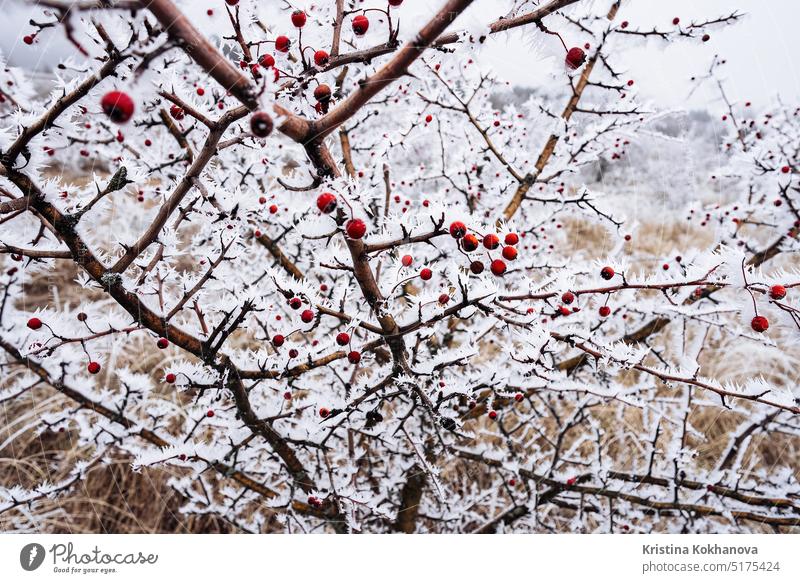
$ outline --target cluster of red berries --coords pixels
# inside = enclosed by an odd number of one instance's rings
[[[769,327],[769,321],[765,316],[757,315],[751,320],[751,328],[755,331],[761,333],[765,332]],[[788,293],[784,285],[777,284],[770,287],[768,294],[771,299],[777,301],[784,299]]]
[[[493,233],[488,234],[479,239],[477,235],[468,232],[466,225],[460,221],[454,221],[449,228],[449,233],[453,238],[458,240],[462,250],[469,253],[477,250],[482,243],[483,247],[490,251],[498,249],[501,244],[499,236]],[[518,254],[516,247],[519,241],[519,236],[514,233],[508,233],[504,239],[504,244],[501,254],[503,259],[497,258],[491,261],[490,268],[491,272],[497,276],[503,275],[507,268],[506,261],[512,261],[516,259]],[[470,265],[471,273],[478,275],[484,271],[484,264],[478,260],[473,260]]]
[[[367,231],[367,225],[362,219],[356,218],[352,218],[345,223],[345,232],[348,238],[354,240],[358,240],[363,238]],[[323,192],[317,198],[316,205],[319,211],[325,214],[331,214],[337,207],[337,198],[333,193],[327,192]]]

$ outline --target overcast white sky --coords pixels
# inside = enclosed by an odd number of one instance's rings
[[[800,20],[800,0],[625,0],[619,19],[629,20],[632,26],[659,25],[669,27],[674,16],[679,16],[683,22],[719,16],[737,9],[748,14],[740,23],[713,34],[711,41],[703,45],[679,43],[665,48],[661,45],[647,46],[625,57],[630,67],[629,76],[637,80],[638,90],[665,106],[718,107],[717,94],[710,86],[707,92],[699,92],[687,103],[687,80],[694,74],[704,71],[716,52],[728,60],[726,71],[729,95],[734,99],[753,101],[754,105],[763,104],[778,95],[788,102],[797,101],[800,96],[800,78],[795,60],[797,53],[797,24]],[[47,40],[32,47],[22,44],[21,38],[29,29],[30,9],[23,0],[0,0],[0,49],[13,65],[35,66],[42,63],[54,64],[60,56],[74,51],[61,34],[48,33]],[[531,55],[530,33],[516,33],[493,39],[485,50],[498,71],[515,84],[534,85],[539,81]],[[476,0],[473,6],[458,22],[461,27],[489,22],[497,17],[508,4],[502,0]],[[418,22],[420,17],[439,7],[443,0],[406,0],[401,13],[405,24]],[[193,0],[181,3],[198,14],[204,14],[206,7],[222,8],[223,0]],[[546,43],[558,41],[548,36],[540,50],[546,53],[550,48]]]

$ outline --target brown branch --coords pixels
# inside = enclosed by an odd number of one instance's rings
[[[399,532],[410,534],[414,533],[416,529],[416,523],[419,511],[419,506],[426,483],[426,473],[415,463],[407,472],[407,477],[401,493],[400,507],[394,525],[394,529]]]
[[[248,80],[226,59],[221,55],[206,37],[199,32],[171,0],[145,0],[144,5],[157,19],[172,38],[179,43],[184,51],[213,78],[225,89],[230,92],[245,105],[250,109],[258,109],[258,102],[252,87]]]
[[[232,394],[241,419],[253,433],[261,436],[272,448],[284,463],[294,480],[294,484],[307,493],[317,490],[315,483],[303,466],[293,449],[289,445],[275,430],[270,423],[260,419],[252,408],[247,391],[237,373],[235,367],[230,366],[230,361],[224,359],[228,367],[228,386]]]
[[[520,207],[523,200],[532,185],[545,168],[553,154],[561,136],[559,133],[554,133],[549,136],[535,164],[533,173],[526,176],[520,184],[503,212],[503,218],[507,221],[511,219]],[[570,98],[561,116],[565,124],[569,121],[576,109],[585,89],[588,85],[590,76],[601,54],[601,47],[597,47],[594,54],[588,59]],[[607,16],[608,20],[613,20],[616,15],[620,5],[619,0],[612,5]]]
[[[171,0],[146,0],[145,7],[150,10],[173,39],[180,44],[190,57],[224,88],[228,91],[250,110],[259,109],[259,102],[254,88],[246,77],[228,60],[193,26],[189,20]],[[283,120],[277,129],[297,142],[304,142],[309,134],[309,122],[274,103],[273,110]]]
[[[301,270],[297,267],[271,238],[265,234],[262,233],[257,239],[259,243],[265,247],[274,257],[285,271],[298,280],[304,279],[304,275]]]
[[[340,46],[341,32],[344,19],[344,0],[336,0],[336,16],[335,18],[333,36],[331,46],[331,58],[339,56]]]
[[[348,131],[342,126],[339,131],[340,141],[344,164],[346,173],[352,178],[356,176],[356,170],[353,163],[352,150]]]
[[[0,214],[6,214],[21,210],[27,209],[30,204],[30,199],[26,197],[18,197],[20,198],[15,198],[9,201],[0,203]]]
[[[473,0],[448,0],[444,7],[417,33],[416,37],[404,45],[389,62],[362,83],[360,87],[322,118],[312,124],[313,129],[312,134],[314,140],[321,140],[350,118],[373,97],[390,84],[405,75],[409,67],[461,13],[471,4]]]
[[[185,136],[180,131],[172,119],[164,108],[159,109],[159,116],[171,135],[182,149],[186,150],[187,159],[191,165],[194,158],[194,153]]]
[[[156,216],[148,228],[114,265],[110,270],[115,273],[123,273],[145,249],[156,240],[162,229],[171,215],[194,185],[194,180],[198,178],[212,157],[216,155],[218,142],[231,123],[245,116],[247,112],[246,108],[241,107],[225,113],[212,127],[201,150],[188,170],[165,203],[160,207]]]
[[[72,256],[69,250],[50,250],[28,249],[10,245],[0,245],[0,254],[16,254],[34,259],[45,259],[49,258],[58,259],[70,259]]]

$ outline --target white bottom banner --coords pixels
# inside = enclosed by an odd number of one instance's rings
[[[71,581],[86,580],[123,582],[164,581],[171,577],[178,581],[206,582],[230,581],[232,577],[258,577],[258,581],[319,580],[329,583],[390,582],[415,580],[421,582],[554,581],[626,582],[631,581],[800,581],[800,535],[501,535],[497,536],[433,535],[97,535],[0,535],[0,579],[4,582],[31,581]]]

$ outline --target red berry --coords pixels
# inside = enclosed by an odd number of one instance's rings
[[[389,5],[393,7],[397,7],[401,5],[403,1],[404,0],[388,0]]]
[[[320,84],[315,88],[314,93],[314,98],[320,103],[324,104],[329,102],[331,98],[331,88],[326,84]]]
[[[323,50],[317,50],[314,55],[314,60],[315,64],[319,67],[323,67],[327,66],[330,60],[329,54]]]
[[[357,240],[362,238],[366,233],[367,227],[363,220],[359,219],[351,219],[346,223],[345,228],[347,236],[351,239]]]
[[[710,35],[708,34],[704,34],[701,40],[704,42],[708,42],[706,41],[710,40]]]
[[[508,484],[511,488],[512,487],[516,486],[516,480],[513,478],[512,478],[508,480]]]
[[[185,114],[184,110],[180,106],[173,104],[170,108],[170,115],[175,119],[179,121],[185,118]]]
[[[270,135],[273,130],[274,125],[271,116],[267,113],[263,111],[258,111],[253,114],[250,119],[250,125],[252,133],[257,137],[261,138],[265,138]]]
[[[574,477],[567,479],[566,483],[568,486],[572,486],[577,482],[577,478]]]
[[[450,233],[453,238],[459,239],[465,236],[467,232],[467,229],[464,223],[460,221],[455,221],[450,225],[449,230]]]
[[[214,417],[215,415],[214,411],[212,410],[208,410],[206,414],[207,417],[210,418]]]
[[[299,351],[296,349],[293,348],[289,350],[288,354],[290,358],[295,358],[299,355]]]
[[[496,259],[491,262],[490,268],[492,273],[497,276],[500,276],[504,274],[506,270],[506,266],[505,262],[499,259]]]
[[[449,294],[445,293],[441,293],[438,299],[438,302],[443,305],[449,303],[450,298]]]
[[[490,250],[496,249],[500,245],[500,241],[498,236],[494,234],[489,234],[484,237],[483,242],[484,247]]]
[[[502,256],[507,260],[512,261],[516,259],[518,254],[517,249],[512,246],[505,246],[502,251]]]
[[[293,25],[298,28],[302,28],[306,23],[307,17],[304,11],[300,10],[295,10],[291,15],[291,20]]]
[[[611,311],[610,307],[606,306],[601,306],[599,309],[599,313],[601,317],[606,317],[610,315]]]
[[[346,345],[350,342],[350,337],[348,333],[342,332],[343,333],[339,333],[336,337],[336,343],[341,346],[345,346]]]
[[[277,334],[273,336],[272,341],[273,346],[277,347],[281,347],[284,343],[285,342],[285,338],[283,335]]]
[[[562,293],[561,299],[564,304],[570,304],[574,301],[575,297],[573,293],[569,291]]]
[[[412,265],[413,259],[411,255],[404,255],[401,260],[402,265],[406,267],[408,267]]]
[[[105,94],[101,100],[101,106],[104,112],[114,123],[121,124],[126,123],[133,115],[135,107],[133,101],[129,95],[123,92],[117,91],[112,91]]]
[[[324,192],[318,196],[317,201],[317,208],[323,213],[330,213],[336,209],[337,205],[336,196],[332,193],[328,192]]]
[[[767,318],[763,316],[757,316],[752,319],[751,324],[752,329],[757,332],[765,332],[769,327],[769,322]]]
[[[517,245],[519,241],[519,236],[515,233],[507,233],[504,239],[504,243],[507,245]]]
[[[319,410],[319,415],[323,418],[324,418],[328,417],[330,413],[329,409],[325,408],[326,407],[321,407]]]
[[[309,323],[313,321],[314,319],[314,312],[309,309],[305,309],[301,314],[301,320],[305,323]]]
[[[560,306],[558,309],[559,314],[562,316],[567,316],[571,314],[572,313],[568,307],[564,306]]]
[[[609,280],[613,278],[615,274],[615,272],[613,268],[609,266],[605,266],[607,267],[603,267],[600,273],[601,277],[606,280]]]
[[[361,361],[361,356],[359,352],[357,351],[352,351],[348,353],[348,361],[352,364],[357,364]]]
[[[34,43],[35,37],[34,35],[27,35],[23,37],[23,42],[28,45],[32,45]]]
[[[33,317],[29,319],[27,324],[28,328],[29,328],[33,330],[37,330],[41,328],[43,324],[41,320],[37,317]]]
[[[470,265],[470,270],[473,274],[477,275],[481,274],[484,270],[484,265],[481,261],[475,260],[477,261],[473,261]]]
[[[284,392],[283,396],[285,400],[291,400],[292,398],[292,393],[289,391],[285,391],[287,392]]]
[[[490,419],[494,420],[497,418],[498,414],[496,411],[493,410],[489,412],[488,415]]]
[[[678,25],[680,21],[681,20],[677,17],[675,17],[674,19],[673,17],[672,24],[674,25]]]
[[[97,374],[99,373],[101,369],[101,365],[96,361],[92,361],[88,363],[87,370],[90,374]]]
[[[239,0],[225,0],[226,2],[229,6],[233,6],[237,5]]]
[[[514,397],[514,398],[516,402],[520,402],[524,399],[524,395],[521,393],[516,393]]]
[[[572,47],[567,53],[565,61],[568,67],[572,69],[576,69],[583,65],[585,61],[585,54],[584,50],[579,47]]]
[[[427,123],[431,123],[432,119],[433,119],[432,115],[428,114],[425,119],[426,124]]]
[[[275,61],[274,57],[270,54],[263,54],[259,59],[259,64],[265,68],[269,68],[275,65]]]
[[[789,173],[791,170],[792,169],[788,166],[784,166],[781,168],[781,172],[785,174]]]
[[[168,373],[165,377],[165,381],[170,384],[172,384],[176,382],[176,375],[173,373]]]
[[[420,275],[421,279],[426,281],[431,279],[433,274],[432,273],[431,269],[427,268],[423,268],[420,272]]]
[[[479,245],[479,241],[477,237],[473,234],[468,234],[463,237],[461,244],[464,251],[468,252],[475,251]]]
[[[785,298],[787,292],[785,287],[781,285],[775,285],[770,288],[769,294],[772,299],[776,300],[780,300]]]
[[[355,34],[359,36],[364,35],[367,31],[369,27],[369,22],[368,18],[364,15],[358,15],[353,19],[352,24],[352,28]]]
[[[275,45],[277,51],[285,53],[289,51],[291,45],[291,41],[287,36],[281,35],[276,38]]]
[[[165,349],[169,346],[169,342],[165,337],[164,339],[163,337],[158,339],[157,343],[157,347],[160,349]]]

